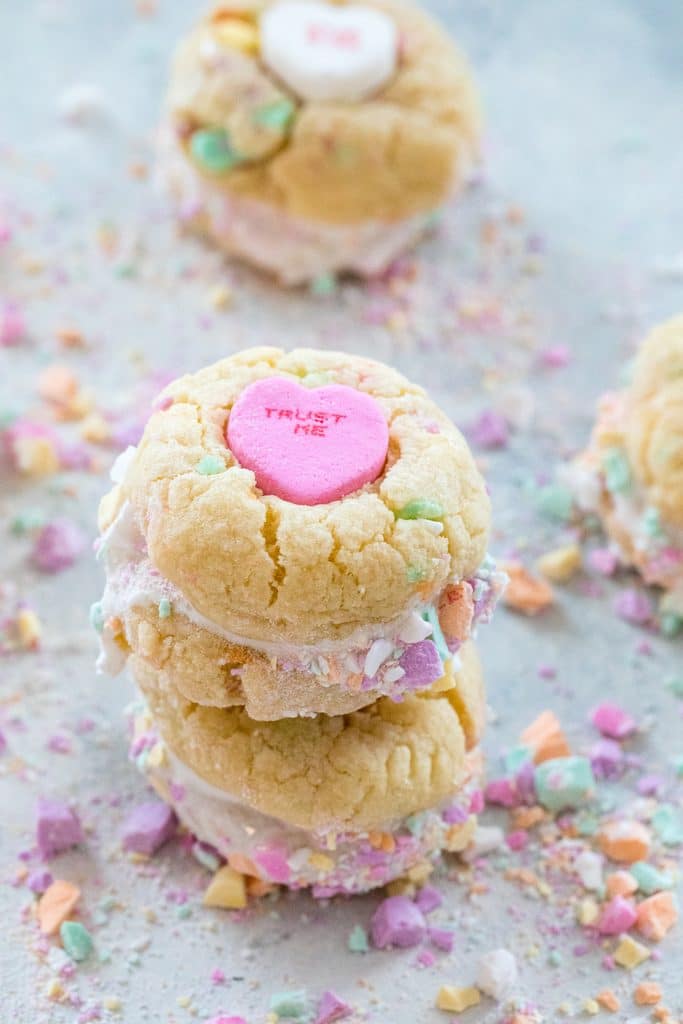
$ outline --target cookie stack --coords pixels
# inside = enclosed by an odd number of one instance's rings
[[[220,3],[181,43],[174,61],[161,130],[159,176],[173,200],[181,224],[211,239],[221,249],[275,274],[283,283],[296,284],[344,270],[368,276],[382,271],[433,223],[434,213],[463,185],[478,155],[481,130],[477,97],[469,67],[444,30],[417,6],[395,0],[261,0],[251,3]]]
[[[479,800],[479,739],[486,709],[481,674],[471,635],[492,613],[503,578],[486,554],[490,513],[485,487],[462,435],[421,389],[381,363],[340,353],[256,347],[172,383],[157,401],[139,446],[121,456],[113,470],[114,487],[102,502],[100,551],[107,573],[106,590],[92,617],[101,634],[101,669],[117,673],[127,662],[143,699],[134,716],[132,756],[185,825],[244,875],[296,888],[310,886],[318,896],[363,891],[424,868],[443,850],[462,850],[470,837]]]
[[[658,621],[663,632],[673,634],[683,629],[683,316],[678,316],[654,329],[645,340],[635,359],[627,388],[603,395],[589,445],[564,474],[582,510],[599,515],[612,546],[612,558],[639,571],[646,582],[662,588]],[[653,614],[646,602],[643,608],[625,609],[626,613],[648,619]]]

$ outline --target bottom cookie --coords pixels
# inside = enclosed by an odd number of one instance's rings
[[[169,750],[157,732],[147,705],[141,700],[131,708],[132,732],[131,757],[161,798],[173,807],[180,821],[198,840],[213,847],[235,870],[250,877],[296,889],[310,888],[316,898],[363,893],[428,866],[444,852],[460,852],[467,847],[476,825],[476,812],[482,804],[480,785],[482,761],[478,747],[467,755],[467,775],[457,791],[438,807],[428,809],[371,830],[305,830],[255,810],[200,777]]]

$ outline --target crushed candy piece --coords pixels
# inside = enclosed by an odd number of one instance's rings
[[[649,949],[629,936],[624,936],[621,940],[614,953],[614,959],[617,964],[629,970],[631,970],[638,966],[650,957],[651,953]]]
[[[621,896],[616,895],[604,906],[600,915],[597,926],[601,935],[618,935],[626,932],[636,923],[636,911],[633,903]]]
[[[176,819],[173,810],[166,804],[160,801],[149,801],[138,806],[128,816],[123,826],[122,833],[122,845],[125,850],[148,856],[152,855],[175,834],[176,826]]]
[[[595,708],[591,714],[591,720],[593,724],[604,736],[612,739],[621,740],[633,734],[637,729],[637,724],[634,718],[617,705],[610,702],[603,702]]]
[[[501,569],[508,574],[509,582],[502,596],[503,603],[512,609],[528,616],[534,616],[543,612],[554,604],[554,594],[551,587],[546,582],[535,577],[519,562],[508,561],[501,565]]]
[[[438,1009],[449,1012],[460,1013],[474,1006],[478,1005],[481,1001],[481,995],[478,989],[474,987],[460,987],[445,985],[438,990],[435,1004]]]
[[[522,744],[533,752],[534,763],[539,764],[552,759],[568,757],[571,752],[557,716],[550,710],[545,710],[523,731],[520,737]]]
[[[678,913],[672,892],[662,891],[646,898],[638,905],[637,910],[636,928],[645,938],[657,942],[661,941],[678,919]]]
[[[585,758],[577,756],[551,759],[536,766],[534,778],[539,802],[549,810],[555,812],[578,807],[594,790],[595,782],[589,761]]]
[[[491,951],[480,958],[477,968],[476,981],[477,987],[487,995],[498,1001],[505,999],[514,987],[517,981],[518,972],[516,958],[509,950],[501,948]]]
[[[630,872],[636,883],[639,890],[646,895],[651,895],[657,892],[673,888],[674,884],[673,878],[665,873],[657,870],[654,866],[642,861],[639,861],[631,865]]]
[[[46,798],[40,798],[37,805],[36,840],[42,858],[48,859],[72,847],[84,842],[84,833],[79,819],[75,812],[67,805],[59,801]]]
[[[600,847],[603,853],[612,860],[630,864],[646,858],[650,850],[651,838],[649,829],[638,821],[627,819],[620,819],[615,821],[607,822],[602,826],[598,836]]]
[[[646,625],[654,619],[654,606],[650,596],[634,588],[629,588],[620,593],[615,600],[614,607],[616,614],[626,622],[636,625]]]
[[[318,1004],[314,1024],[333,1024],[350,1016],[353,1011],[351,1006],[331,991],[327,990],[322,995]]]
[[[227,909],[242,909],[247,906],[246,880],[244,876],[228,865],[225,865],[218,870],[204,893],[203,902],[205,906]]]
[[[60,937],[65,950],[72,960],[79,962],[83,961],[88,958],[93,949],[93,943],[92,938],[86,928],[79,922],[67,920],[62,923],[60,929]]]
[[[42,571],[48,573],[57,573],[72,566],[85,549],[87,545],[87,539],[81,528],[68,519],[56,519],[42,527],[36,539],[32,554],[32,559],[35,565]]]
[[[374,946],[380,949],[391,947],[408,948],[417,945],[424,939],[427,930],[425,918],[418,906],[407,897],[398,895],[384,899],[377,908],[371,920],[371,935]]]
[[[308,1016],[309,1008],[309,1002],[305,990],[299,990],[286,992],[277,993],[271,997],[270,1004],[270,1010],[280,1018],[298,1020]]]
[[[578,544],[570,544],[545,553],[536,563],[538,571],[548,580],[558,583],[567,583],[577,572],[581,566],[581,552]]]
[[[634,992],[634,1002],[640,1006],[653,1006],[659,1003],[662,997],[662,992],[660,986],[655,982],[641,982],[636,988]]]
[[[58,932],[63,922],[69,918],[78,903],[81,893],[78,887],[65,880],[55,880],[45,891],[38,901],[37,909],[38,921],[41,932],[46,935],[52,935]]]

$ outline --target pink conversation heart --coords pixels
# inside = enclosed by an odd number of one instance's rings
[[[300,505],[316,505],[337,500],[378,478],[385,463],[388,446],[388,427],[384,414],[375,400],[365,393],[338,384],[310,390],[284,377],[271,377],[252,383],[240,395],[231,412],[227,428],[228,445],[242,466],[253,471],[258,485],[263,492]]]

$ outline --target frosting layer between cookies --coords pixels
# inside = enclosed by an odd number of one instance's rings
[[[198,776],[170,751],[159,736],[143,701],[131,709],[132,738],[130,756],[162,798],[173,806],[180,820],[200,841],[209,844],[237,870],[262,880],[296,888],[312,887],[313,895],[320,898],[362,892],[385,884],[438,857],[442,851],[459,852],[467,846],[476,822],[475,813],[482,805],[479,781],[481,759],[477,749],[469,755],[469,776],[449,799],[438,806],[403,818],[381,822],[373,830],[326,830],[306,831],[259,812]]]
[[[101,540],[99,552],[106,565],[107,583],[96,615],[101,624],[101,650],[98,669],[114,675],[123,669],[129,652],[138,648],[128,618],[133,610],[153,609],[160,618],[180,616],[235,648],[256,652],[270,663],[270,669],[280,675],[280,689],[288,691],[288,673],[304,673],[313,677],[315,689],[338,690],[357,696],[349,705],[331,709],[321,705],[316,695],[309,703],[289,708],[281,706],[272,716],[248,705],[248,710],[257,718],[314,714],[321,711],[346,712],[385,695],[399,700],[405,694],[431,686],[441,676],[458,668],[458,650],[476,631],[478,625],[489,621],[506,578],[488,557],[474,576],[445,591],[435,602],[416,602],[393,622],[363,625],[346,639],[327,639],[309,645],[257,640],[233,634],[197,611],[177,587],[153,567],[131,505],[125,502]],[[449,596],[459,598],[452,608],[441,609],[441,621],[452,623],[445,636],[441,626],[440,609]],[[239,693],[242,672],[238,655],[233,654],[235,688]],[[244,685],[241,698],[215,699],[216,704],[244,703]]]

